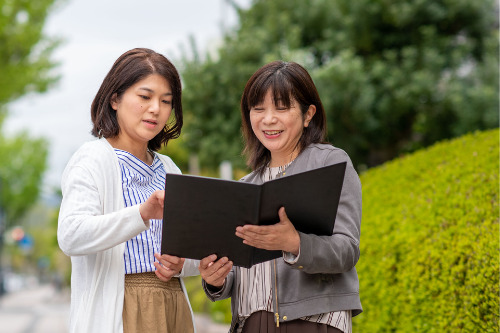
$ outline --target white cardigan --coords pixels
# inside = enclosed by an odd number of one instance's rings
[[[85,143],[72,157],[63,172],[61,185],[63,197],[60,209],[57,234],[59,245],[63,252],[71,257],[72,266],[71,291],[70,332],[119,332],[123,332],[122,316],[124,292],[124,252],[125,242],[150,227],[150,222],[145,224],[140,215],[138,205],[125,208],[122,190],[121,175],[118,159],[112,147],[105,138]],[[198,261],[186,259],[181,276],[198,275]],[[169,157],[156,154],[162,161],[167,173],[182,173]],[[181,278],[181,284],[187,300],[187,295]]]

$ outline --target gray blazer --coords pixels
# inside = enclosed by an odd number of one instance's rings
[[[325,166],[347,161],[346,171],[334,228],[332,236],[322,236],[300,233],[300,254],[295,264],[289,264],[279,257],[272,265],[273,271],[273,293],[275,319],[279,316],[280,322],[289,321],[306,316],[343,310],[352,310],[352,316],[358,315],[362,310],[359,294],[359,283],[355,267],[360,255],[359,249],[361,214],[362,210],[361,187],[360,181],[349,157],[344,151],[329,144],[311,144],[288,166],[282,176],[286,176]],[[214,290],[203,281],[206,294],[213,301],[232,297],[231,305],[233,316],[231,330],[233,332],[237,319],[238,299],[237,292],[239,283],[238,269],[233,268],[221,290]],[[254,171],[241,179],[241,181],[258,184],[263,183],[260,174]]]

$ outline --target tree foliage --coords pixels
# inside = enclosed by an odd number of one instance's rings
[[[47,152],[47,142],[43,139],[34,139],[29,137],[27,133],[21,133],[12,138],[4,138],[0,133],[0,158],[2,162],[0,165],[0,199],[1,207],[4,212],[7,223],[7,227],[15,222],[26,213],[27,208],[34,204],[38,198],[40,190],[43,173],[46,168]]]
[[[46,37],[43,32],[43,27],[48,14],[56,0],[41,0],[37,1],[23,0],[0,0],[0,44],[0,107],[4,107],[7,103],[17,99],[29,92],[43,92],[58,78],[51,71],[55,64],[50,58],[52,52],[59,42],[57,39]]]
[[[47,152],[47,144],[45,140],[32,138],[26,133],[20,133],[11,138],[4,135],[2,129],[3,120],[8,116],[7,109],[9,103],[31,92],[45,92],[59,77],[52,72],[57,64],[50,58],[55,47],[59,44],[59,40],[45,36],[43,30],[47,16],[57,0],[0,0],[0,151],[0,213],[4,214],[8,225],[16,222],[36,200],[40,191],[42,175],[46,168]]]
[[[239,26],[233,31],[228,31],[221,46],[215,54],[200,55],[194,46],[194,57],[184,56],[182,73],[185,84],[184,95],[185,110],[188,114],[185,133],[187,145],[198,153],[203,164],[215,165],[225,158],[241,164],[241,144],[239,102],[246,81],[257,68],[270,61],[280,59],[299,62],[309,70],[318,88],[327,113],[329,140],[349,153],[357,166],[374,166],[401,154],[427,146],[440,139],[454,137],[478,129],[498,127],[498,23],[494,0],[438,0],[398,1],[376,0],[314,0],[310,1],[288,0],[255,0],[248,10],[237,9],[240,20]]]

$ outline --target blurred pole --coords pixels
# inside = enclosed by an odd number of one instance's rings
[[[189,156],[188,169],[189,174],[195,175],[199,175],[200,173],[199,160],[197,155],[196,154],[192,154]]]
[[[220,178],[222,179],[229,180],[233,180],[232,167],[232,166],[231,162],[227,161],[223,161],[220,165]]]

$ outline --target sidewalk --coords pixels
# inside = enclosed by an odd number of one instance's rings
[[[23,290],[10,293],[5,295],[0,298],[0,333],[68,333],[69,304],[69,297],[68,292],[63,292],[59,293],[50,285],[43,285]]]
[[[68,333],[69,308],[70,300],[69,291],[57,292],[52,285],[39,285],[30,288],[10,293],[5,295],[0,298],[0,333]],[[217,324],[212,322],[207,315],[195,313],[195,322],[197,333],[227,333],[230,325]]]
[[[195,313],[195,319],[196,333],[227,333],[229,330],[230,325],[228,324],[221,324],[213,323],[207,314]]]

